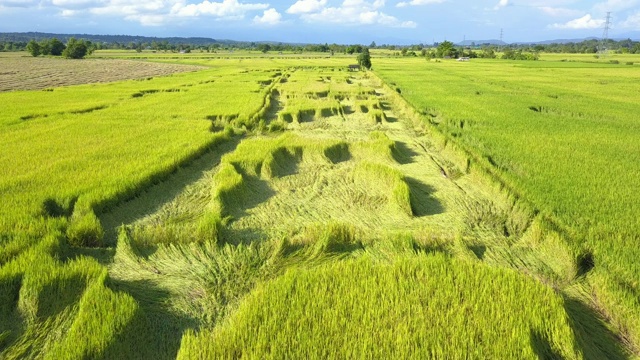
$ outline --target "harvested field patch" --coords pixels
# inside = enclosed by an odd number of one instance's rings
[[[20,53],[22,56],[14,55],[0,58],[0,66],[3,70],[0,74],[0,92],[19,90],[35,90],[53,88],[62,86],[110,82],[133,79],[146,79],[150,77],[167,75],[180,72],[196,71],[206,68],[202,66],[160,63],[113,59],[85,59],[80,61],[54,58],[34,57],[26,56]]]

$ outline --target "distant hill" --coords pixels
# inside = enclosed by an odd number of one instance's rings
[[[210,46],[215,44],[241,47],[264,43],[273,45],[278,44],[297,46],[310,45],[307,43],[292,43],[272,41],[240,41],[225,39],[218,39],[202,37],[158,37],[127,35],[106,35],[84,34],[65,34],[34,32],[0,32],[0,42],[4,41],[19,42],[27,42],[33,39],[37,41],[45,39],[57,38],[65,43],[71,37],[88,40],[95,43],[120,44],[161,42],[165,42],[171,45],[182,45],[187,44],[195,46]],[[578,43],[589,40],[600,40],[596,37],[590,37],[579,39],[559,39],[534,42],[514,42],[513,45],[539,45]],[[495,39],[489,39],[485,40],[467,40],[457,43],[456,46],[468,46],[497,45],[501,46],[510,45],[510,43]],[[618,41],[622,40],[631,39],[636,41],[640,41],[640,31],[612,35],[611,39]],[[388,39],[387,44],[393,44],[393,40],[399,39]],[[399,40],[398,43],[406,42]]]
[[[588,38],[572,39],[559,39],[549,40],[534,42],[519,42],[515,44],[526,44],[541,45],[558,44],[579,43],[586,41],[593,40],[600,40],[600,38],[594,37],[586,37]]]
[[[166,42],[173,45],[184,44],[200,45],[205,46],[217,44],[232,45],[247,43],[238,41],[198,37],[153,37],[125,35],[103,35],[81,34],[61,34],[34,32],[28,32],[24,33],[0,33],[0,41],[28,42],[33,39],[38,41],[44,39],[57,38],[65,43],[69,38],[74,37],[78,39],[83,39],[98,43],[119,43],[123,44],[144,42],[149,43],[153,41],[158,42]]]
[[[505,42],[500,40],[492,39],[490,40],[467,40],[460,42],[455,45],[460,46],[468,46],[493,45],[509,45]]]
[[[557,39],[532,42],[514,42],[513,45],[543,45],[558,44],[579,43],[592,40],[601,40],[597,37],[586,37],[588,38],[570,39]],[[466,40],[458,43],[455,45],[460,46],[501,45],[508,45],[510,44],[503,41],[492,39],[494,40]],[[609,37],[612,39],[617,41],[629,39],[637,41],[640,39],[640,32],[631,32],[629,33],[620,34]]]

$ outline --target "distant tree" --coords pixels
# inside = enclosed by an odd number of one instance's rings
[[[402,56],[406,56],[408,51],[408,50],[407,48],[403,48],[401,51]]]
[[[62,53],[63,57],[70,59],[81,59],[85,57],[88,51],[87,45],[86,45],[85,41],[81,40],[77,40],[73,37],[69,39],[65,49],[64,49]]]
[[[32,56],[36,57],[40,55],[41,53],[41,49],[39,43],[38,44],[35,40],[31,40],[27,45],[26,49]]]
[[[506,48],[503,53],[502,58],[502,59],[515,60],[538,60],[540,56],[536,53],[528,53],[524,52],[520,49],[515,50],[510,48]]]
[[[51,55],[51,49],[50,42],[47,40],[43,40],[39,42],[40,49],[40,53],[43,55]]]
[[[497,55],[496,54],[494,49],[490,47],[486,47],[488,48],[484,48],[480,54],[478,56],[482,58],[493,59],[495,59]]]
[[[348,47],[347,47],[345,51],[349,54],[360,53],[362,53],[365,48],[364,48],[360,45],[352,45]]]
[[[369,48],[376,48],[377,46],[375,42],[376,41],[372,41],[372,42],[369,46]]]
[[[372,64],[371,65],[371,61],[370,54],[368,48],[364,48],[360,54],[358,55],[357,60],[359,65],[367,69],[370,69]]]
[[[53,38],[49,40],[49,54],[52,55],[57,56],[61,56],[65,48],[65,46],[61,41],[56,38]]]
[[[448,56],[451,57],[456,57],[457,55],[457,51],[455,48],[453,43],[449,41],[444,41],[438,45],[436,51],[437,57],[443,58]]]
[[[271,46],[268,44],[261,44],[257,46],[257,49],[261,51],[262,53],[266,53],[271,50]]]
[[[100,45],[98,42],[97,44],[87,40],[84,41],[87,48],[87,54],[85,55],[90,55],[94,53],[94,51],[98,49]]]

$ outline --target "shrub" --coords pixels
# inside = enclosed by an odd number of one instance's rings
[[[40,55],[41,53],[41,48],[39,44],[36,41],[32,40],[27,44],[26,49],[32,56],[36,57]]]
[[[73,37],[69,39],[66,47],[62,53],[63,57],[70,59],[81,59],[85,57],[88,51],[86,43],[82,40],[77,40]]]
[[[48,47],[47,45],[48,50],[48,54],[55,56],[61,56],[64,50],[65,50],[65,46],[61,41],[56,38],[53,38],[48,41]],[[43,54],[45,54],[44,51]]]

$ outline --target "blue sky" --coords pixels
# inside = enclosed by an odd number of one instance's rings
[[[23,32],[32,31],[64,33],[110,34],[156,36],[197,36],[221,39],[324,43],[391,43],[406,44],[450,40],[456,42],[465,39],[498,39],[503,28],[505,42],[531,41],[602,36],[607,10],[612,12],[612,36],[633,34],[640,31],[640,0],[553,0],[280,0],[154,0],[148,1],[126,0],[0,0],[0,32]]]

